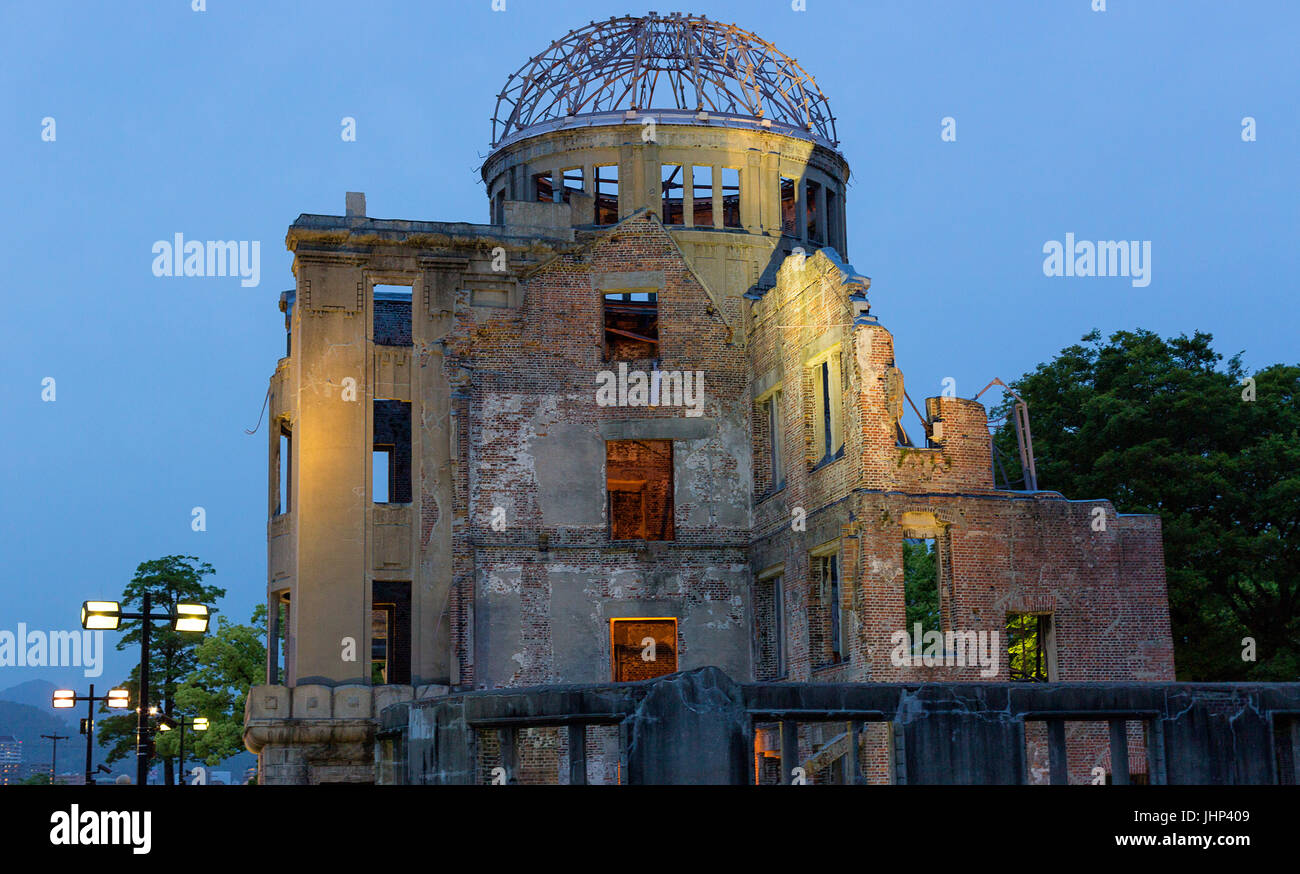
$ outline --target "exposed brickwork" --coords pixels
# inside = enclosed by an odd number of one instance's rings
[[[984,406],[953,396],[922,399],[930,431],[909,434],[915,445],[900,447],[897,421],[904,408],[904,380],[894,363],[893,336],[852,301],[847,271],[824,253],[788,258],[760,302],[745,303],[733,287],[707,289],[655,216],[640,213],[511,273],[518,281],[509,306],[475,306],[473,288],[456,278],[427,289],[415,317],[444,321],[446,333],[412,352],[422,374],[439,361],[451,415],[430,419],[430,382],[415,402],[374,402],[374,443],[394,445],[389,502],[418,502],[419,549],[429,551],[441,520],[451,517],[451,572],[445,613],[454,687],[473,688],[602,681],[611,678],[610,618],[676,618],[678,667],[718,664],[738,678],[808,681],[1007,680],[1005,624],[1010,613],[1050,613],[1050,678],[1065,681],[1173,679],[1173,661],[1158,517],[1118,516],[1107,500],[1071,502],[1055,492],[1010,492],[994,488]],[[604,344],[604,294],[624,283],[656,290],[660,358],[629,362],[629,368],[698,374],[704,382],[698,416],[688,416],[686,405],[601,405],[596,393],[604,372],[618,371]],[[908,537],[935,538],[943,628],[998,634],[997,671],[983,678],[980,666],[899,666],[891,661],[894,633],[906,630],[902,543]],[[611,537],[608,480],[655,483],[648,447],[671,447],[671,480],[649,488],[646,517],[660,539]],[[846,776],[846,726],[827,724],[800,728],[800,755],[814,784]],[[519,780],[558,780],[567,754],[563,736],[524,735],[519,739]],[[863,730],[858,759],[868,783],[893,779],[891,727],[872,723]],[[1071,780],[1087,781],[1092,767],[1108,767],[1104,726],[1084,726],[1070,735]],[[618,780],[618,736],[587,740],[591,781]],[[412,455],[412,438],[426,447],[438,428],[450,451],[447,471]],[[376,330],[410,318],[400,306],[376,306]],[[768,402],[776,404],[780,467],[773,469]],[[834,559],[839,633],[822,563]],[[771,780],[771,754],[756,748],[757,779]],[[1031,774],[1046,751],[1032,736],[1025,743]],[[823,379],[833,386],[831,429],[825,429]],[[450,485],[445,504],[435,499],[434,472]],[[773,576],[781,578],[781,603],[771,597]],[[464,259],[487,258],[491,248],[474,248]],[[464,277],[489,282],[467,266]]]
[[[377,345],[396,346],[410,346],[412,342],[411,320],[412,316],[412,305],[411,301],[374,300],[374,341]]]

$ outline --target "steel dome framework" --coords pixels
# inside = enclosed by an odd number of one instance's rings
[[[493,120],[492,144],[494,148],[532,126],[604,113],[672,109],[769,121],[802,130],[836,147],[835,121],[826,98],[808,73],[771,43],[735,25],[677,13],[664,17],[651,13],[644,17],[613,17],[569,32],[510,76],[498,97]]]

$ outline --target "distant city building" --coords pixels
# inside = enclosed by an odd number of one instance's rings
[[[33,776],[40,775],[49,775],[51,771],[51,763],[47,762],[24,762],[19,766],[18,775],[18,783]]]
[[[7,785],[18,782],[22,779],[21,775],[22,755],[22,741],[12,735],[0,735],[0,785]]]

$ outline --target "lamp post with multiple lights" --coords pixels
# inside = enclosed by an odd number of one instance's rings
[[[156,621],[169,621],[174,631],[205,633],[208,627],[209,610],[206,605],[191,603],[176,603],[169,613],[151,613],[151,592],[145,591],[142,596],[142,612],[124,614],[118,601],[85,601],[81,610],[81,627],[90,630],[117,630],[122,619],[141,620],[141,656],[139,676],[139,700],[137,710],[137,785],[145,785],[148,777],[149,743],[149,644],[151,624]]]
[[[87,717],[83,722],[83,731],[86,736],[85,781],[88,786],[94,784],[92,764],[93,754],[93,728],[94,718],[93,707],[95,703],[103,701],[110,709],[124,709],[128,707],[128,693],[126,689],[112,689],[105,696],[95,697],[95,688],[92,683],[89,688],[89,694],[85,696],[77,696],[73,690],[58,690],[53,693],[53,707],[60,709],[73,708],[76,702],[87,701]]]
[[[184,749],[185,727],[188,725],[196,731],[208,731],[209,723],[207,717],[196,717],[190,720],[183,716],[175,716],[161,715],[159,719],[159,731],[169,731],[175,728],[179,728],[179,766],[181,785],[185,785],[185,762]]]

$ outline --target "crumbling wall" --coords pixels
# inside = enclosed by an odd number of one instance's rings
[[[461,371],[465,434],[458,461],[467,478],[467,518],[462,543],[471,559],[473,680],[480,687],[605,680],[611,676],[609,619],[625,617],[676,617],[678,668],[712,664],[746,677],[750,676],[749,563],[751,487],[746,360],[730,328],[657,219],[643,214],[534,270],[520,283],[519,308],[458,308],[457,329],[448,343],[448,365]],[[626,363],[628,371],[689,373],[695,394],[661,395],[659,406],[601,404],[596,394],[605,373],[618,375],[618,362],[604,360],[603,294],[616,290],[649,290],[658,295],[660,358]],[[607,497],[607,442],[672,441],[671,522],[663,540],[612,540]]]

